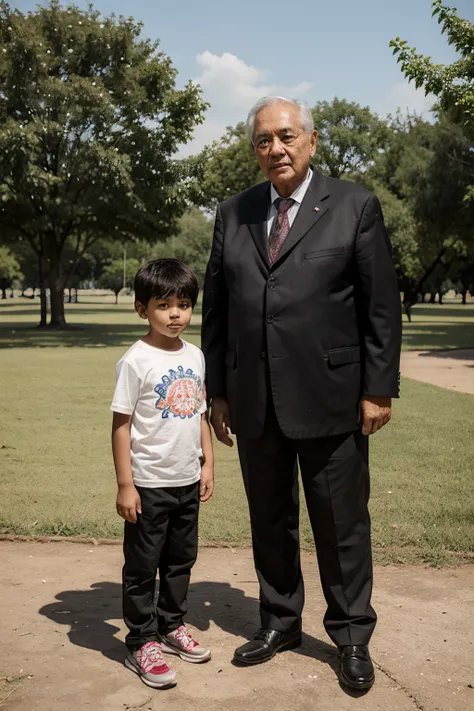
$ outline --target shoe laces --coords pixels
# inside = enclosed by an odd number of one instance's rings
[[[175,640],[184,648],[182,649],[190,650],[194,649],[198,644],[193,638],[191,633],[187,629],[183,624],[175,631],[170,634],[175,638]]]
[[[138,655],[139,664],[144,672],[149,672],[156,668],[166,666],[166,663],[163,657],[161,646],[157,641],[150,641],[140,648]]]

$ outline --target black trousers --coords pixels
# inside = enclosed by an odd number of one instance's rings
[[[123,599],[123,616],[129,632],[126,638],[127,648],[133,650],[152,640],[157,640],[157,632],[165,634],[179,627],[187,610],[187,595],[192,568],[197,556],[198,536],[199,489],[200,483],[196,483],[188,486],[168,488],[149,488],[137,487],[142,502],[142,513],[135,524],[125,522],[124,534]],[[159,596],[155,607],[156,573],[159,572]]]
[[[239,453],[250,513],[255,565],[260,587],[260,610],[262,626],[281,631],[300,630],[304,598],[304,587],[300,564],[299,529],[299,493],[297,461],[300,467],[307,507],[316,546],[322,587],[327,604],[324,625],[329,636],[337,646],[367,644],[376,624],[376,615],[370,603],[372,588],[372,562],[368,502],[369,496],[368,441],[359,431],[325,438],[308,440],[290,440],[281,432],[271,401],[268,406],[264,434],[256,440],[238,438]]]

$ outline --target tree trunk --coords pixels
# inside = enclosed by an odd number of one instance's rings
[[[441,305],[443,305],[443,294],[441,290],[440,290],[438,294],[438,303]]]
[[[53,252],[50,258],[49,282],[51,310],[51,315],[49,327],[54,328],[61,328],[66,325],[64,303],[64,285],[61,274],[59,256]]]
[[[429,303],[431,304],[435,304],[436,302],[436,292],[431,292],[430,297],[430,299]]]
[[[10,297],[13,298],[14,298],[14,289],[12,286],[11,291]]]
[[[7,288],[1,287],[2,295],[2,300],[3,300],[7,298],[6,289]]]
[[[413,304],[409,302],[404,302],[404,306],[405,312],[407,316],[409,322],[411,323],[411,313]]]
[[[467,304],[467,290],[464,290],[460,293],[462,293],[462,304],[465,305]]]
[[[115,294],[115,304],[118,304],[118,296],[119,292],[114,292]]]
[[[72,290],[69,286],[68,291],[68,303],[71,304],[72,302]]]
[[[39,328],[45,328],[47,325],[47,315],[48,313],[46,291],[46,261],[44,256],[39,255],[38,258],[39,285],[40,297],[40,322],[38,325]],[[35,295],[35,290],[33,287],[33,299]]]

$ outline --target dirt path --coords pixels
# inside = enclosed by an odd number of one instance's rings
[[[406,377],[428,383],[459,392],[474,394],[474,349],[456,349],[458,350],[434,351],[411,351],[402,353],[401,364],[401,374]]]
[[[278,655],[270,663],[252,668],[237,668],[230,664],[234,648],[257,628],[258,594],[250,550],[202,548],[193,576],[188,621],[200,639],[213,648],[213,660],[202,667],[174,661],[180,684],[171,691],[154,692],[123,667],[124,652],[119,580],[122,557],[120,546],[95,546],[61,543],[0,542],[0,613],[2,621],[2,644],[0,654],[1,676],[11,678],[0,687],[5,702],[0,706],[15,711],[69,711],[89,708],[101,711],[162,710],[164,702],[168,711],[245,711],[258,705],[258,711],[301,711],[314,708],[323,711],[347,711],[358,708],[367,711],[466,711],[474,708],[474,620],[474,566],[440,570],[393,566],[376,569],[374,601],[380,619],[371,647],[378,670],[376,685],[363,700],[347,695],[340,687],[336,678],[337,657],[321,625],[324,608],[314,556],[303,555],[307,600],[304,619],[304,643],[300,649]]]

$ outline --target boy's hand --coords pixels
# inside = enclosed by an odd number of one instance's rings
[[[213,467],[208,465],[204,464],[201,470],[200,491],[200,502],[206,502],[212,497],[214,488],[214,472]]]
[[[122,518],[131,523],[136,523],[137,519],[137,515],[142,513],[140,496],[134,485],[120,486],[118,491],[116,505],[117,512]]]

